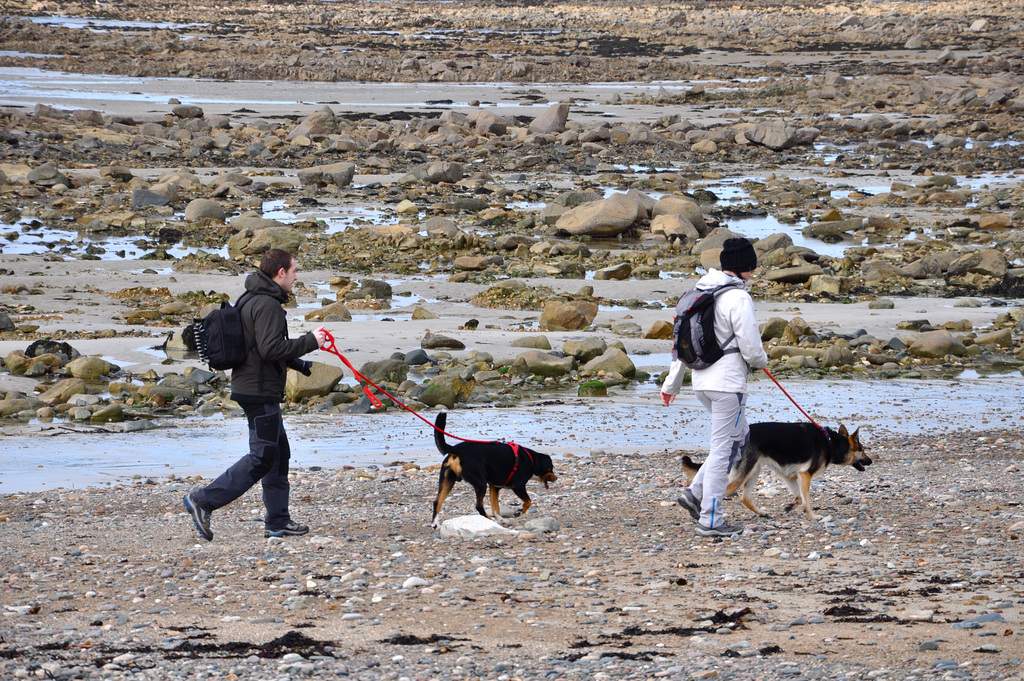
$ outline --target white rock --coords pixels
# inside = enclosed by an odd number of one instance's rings
[[[926,622],[930,622],[934,620],[935,611],[931,610],[913,610],[905,612],[901,615],[901,619],[908,621]]]
[[[408,589],[429,586],[430,582],[424,579],[417,577],[411,577],[403,582],[402,589]]]
[[[480,515],[469,515],[452,518],[443,522],[439,529],[440,536],[444,538],[458,537],[463,538],[471,538],[496,535],[515,535],[519,532],[504,527],[491,520]]]

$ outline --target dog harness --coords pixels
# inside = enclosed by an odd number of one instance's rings
[[[506,487],[513,478],[518,468],[519,460],[519,445],[513,442],[506,443],[511,447],[514,455],[514,464],[509,477],[506,481],[505,485]],[[525,448],[523,448],[530,460],[531,466],[532,467],[534,463],[529,450]]]

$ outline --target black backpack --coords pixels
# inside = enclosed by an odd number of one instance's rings
[[[715,302],[718,295],[727,290],[740,287],[736,284],[727,284],[714,289],[701,290],[695,288],[682,296],[676,306],[675,314],[673,352],[674,359],[678,359],[689,369],[704,369],[711,366],[727,353],[739,352],[738,347],[724,351],[723,347],[733,340],[734,335],[719,343],[715,336],[714,326],[715,312]]]
[[[223,302],[220,308],[212,311],[204,319],[195,319],[192,323],[196,348],[202,360],[208,364],[211,370],[225,370],[237,368],[244,363],[249,351],[244,334],[241,313],[242,306],[253,296],[247,291],[238,300],[235,306],[227,302]]]

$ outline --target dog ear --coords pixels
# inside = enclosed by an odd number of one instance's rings
[[[845,426],[841,424],[838,432],[839,432],[840,436],[845,437],[849,435],[848,431]]]

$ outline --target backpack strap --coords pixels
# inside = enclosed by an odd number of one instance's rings
[[[723,355],[728,354],[739,353],[740,351],[738,347],[727,349],[724,348],[736,338],[736,334],[734,333],[718,345],[723,349]],[[713,294],[717,303],[717,298],[719,295],[727,290],[741,288],[741,284],[729,283],[714,289]]]

